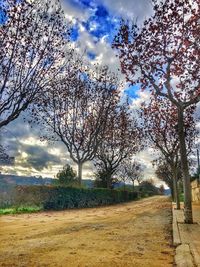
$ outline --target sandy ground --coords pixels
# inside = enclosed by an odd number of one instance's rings
[[[58,212],[45,212],[34,214],[13,215],[0,217],[0,266],[41,267],[45,266],[56,267],[101,267],[124,267],[128,266],[161,267],[173,266],[173,261],[174,249],[171,244],[172,243],[171,230],[171,204],[166,197],[153,197],[147,199],[113,206],[87,209],[62,211]]]

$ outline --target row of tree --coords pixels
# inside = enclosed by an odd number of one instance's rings
[[[125,191],[129,190],[137,192],[139,196],[143,197],[146,196],[159,195],[157,194],[163,195],[165,194],[165,190],[163,185],[160,186],[160,188],[156,187],[154,179],[147,179],[143,180],[143,169],[140,163],[136,161],[128,161],[128,160],[122,164],[114,176],[108,184],[113,186],[108,189],[120,188]],[[63,169],[58,172],[55,179],[53,180],[53,184],[63,186],[79,187],[78,179],[77,174],[69,164],[66,164]],[[107,173],[104,173],[101,177],[98,172],[96,175],[96,180],[91,180],[88,184],[88,180],[82,185],[97,188],[108,188],[107,180],[108,178]],[[135,180],[139,184],[135,188]],[[132,183],[132,187],[131,184],[129,184]]]
[[[129,191],[131,188],[133,192],[135,189],[135,182],[137,182],[139,186],[142,183],[143,179],[143,172],[144,170],[140,163],[136,162],[138,161],[132,161],[128,160],[122,163],[118,169],[118,170],[115,175],[109,176],[110,175],[105,172],[101,172],[97,171],[95,176],[95,180],[91,181],[91,186],[99,188],[105,188],[112,189],[117,186],[122,187],[123,185],[124,190],[126,190],[128,185]],[[63,168],[63,169],[58,172],[55,178],[54,183],[55,185],[74,186],[79,186],[79,182],[76,171],[68,164],[66,164]],[[147,182],[153,186],[154,186],[154,184],[153,180]],[[83,184],[84,186],[84,182],[83,180]]]
[[[200,2],[196,0],[191,1],[187,0],[180,1],[172,0],[160,2],[155,0],[153,1],[154,15],[145,21],[141,29],[134,24],[128,23],[122,21],[121,27],[118,34],[115,39],[113,46],[118,50],[121,63],[122,72],[126,75],[127,80],[132,84],[140,84],[143,90],[149,90],[154,100],[155,96],[159,97],[158,101],[162,103],[156,106],[154,111],[161,112],[166,115],[169,110],[173,121],[172,128],[176,129],[178,148],[176,143],[174,150],[179,149],[179,159],[175,156],[167,156],[165,151],[161,151],[170,167],[174,169],[180,160],[183,179],[184,191],[184,205],[185,223],[193,223],[192,208],[191,189],[188,162],[188,153],[187,138],[190,138],[187,128],[192,125],[192,114],[197,104],[200,100],[200,71],[199,67],[200,63]],[[162,123],[166,124],[166,118],[162,118]]]
[[[179,197],[178,182],[182,176],[181,169],[180,147],[179,140],[177,120],[177,110],[175,105],[174,105],[167,99],[156,96],[152,96],[149,103],[143,106],[142,113],[142,117],[144,120],[144,131],[146,131],[146,135],[152,144],[154,148],[157,148],[160,152],[160,157],[156,160],[154,160],[154,164],[158,166],[157,172],[158,176],[163,180],[165,175],[163,174],[163,178],[160,177],[160,169],[167,168],[168,178],[172,177],[173,189],[173,198],[177,205],[177,209],[180,209],[180,202]],[[187,156],[191,153],[194,143],[196,135],[195,122],[194,123],[193,112],[195,110],[190,110],[189,112],[184,114],[185,134],[186,145],[187,151]]]
[[[0,98],[0,128],[7,125],[18,117],[24,111],[29,109],[31,113],[30,123],[34,123],[41,127],[41,139],[55,142],[60,141],[66,146],[66,150],[78,167],[78,181],[81,186],[83,164],[88,161],[94,161],[99,174],[103,173],[106,178],[106,187],[111,188],[113,184],[113,177],[125,159],[129,159],[141,149],[142,133],[137,121],[130,110],[128,103],[122,103],[120,96],[120,83],[116,74],[112,73],[107,66],[90,66],[70,45],[70,26],[66,21],[59,1],[42,0],[32,1],[21,1],[7,0],[2,6],[3,21],[0,28],[0,45],[6,49],[0,51],[0,73],[1,77]]]

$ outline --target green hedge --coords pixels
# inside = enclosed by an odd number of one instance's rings
[[[15,206],[26,205],[31,205],[42,206],[46,210],[60,210],[70,208],[77,208],[92,207],[117,203],[129,201],[137,199],[138,195],[137,192],[123,191],[114,190],[106,189],[89,189],[68,187],[56,186],[17,186],[15,193]]]

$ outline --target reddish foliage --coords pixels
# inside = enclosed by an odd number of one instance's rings
[[[155,13],[153,17],[145,21],[143,29],[139,29],[134,25],[130,26],[129,24],[122,22],[120,30],[116,37],[113,45],[119,52],[122,70],[126,75],[127,81],[133,84],[140,83],[143,89],[155,90],[157,94],[165,96],[177,105],[183,105],[185,107],[198,102],[200,99],[200,72],[199,68],[200,62],[200,3],[198,0],[192,1],[187,0],[181,1],[171,0],[163,2],[165,4],[155,4],[154,9]]]

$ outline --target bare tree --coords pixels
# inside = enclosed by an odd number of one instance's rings
[[[169,164],[166,162],[165,158],[160,157],[159,159],[153,162],[153,165],[156,166],[156,170],[155,172],[158,179],[166,183],[166,185],[170,188],[171,194],[173,201],[177,201],[176,197],[174,193],[174,186],[175,188],[174,182],[175,184],[174,174],[171,169]],[[182,179],[181,169],[181,165],[179,162],[179,166],[177,172],[177,182],[179,183]],[[180,204],[178,203],[177,205],[179,209],[180,208]],[[180,190],[179,187],[178,190]],[[179,202],[179,199],[178,200]]]
[[[114,107],[116,108],[108,115],[108,125],[106,130],[104,139],[99,147],[97,154],[95,158],[95,165],[99,171],[103,171],[106,175],[107,179],[107,188],[112,188],[112,179],[113,175],[117,172],[120,166],[125,159],[131,156],[139,151],[141,147],[141,133],[138,124],[137,120],[132,116],[131,116],[129,108],[127,104],[123,105]]]
[[[44,94],[39,103],[39,107],[35,109],[35,116],[37,116],[39,122],[43,123],[49,134],[44,134],[44,138],[50,140],[55,140],[55,133],[57,139],[62,141],[65,145],[69,153],[71,158],[78,166],[78,172],[79,184],[81,184],[82,176],[82,167],[85,162],[93,159],[101,142],[104,137],[104,132],[107,125],[107,118],[112,109],[118,99],[118,94],[117,87],[118,81],[116,75],[112,74],[107,67],[97,67],[94,72],[88,71],[83,62],[78,59],[72,63],[71,62],[50,86],[48,92]]]
[[[127,159],[122,164],[118,173],[119,177],[124,179],[128,182],[132,182],[133,187],[133,191],[135,186],[135,181],[137,181],[139,185],[140,181],[141,182],[143,175],[144,170],[142,166],[139,162],[135,160]]]
[[[56,76],[59,71],[65,55],[64,50],[65,45],[68,41],[69,32],[63,21],[63,13],[59,1],[43,0],[28,1],[28,0],[19,1],[11,0],[6,0],[1,6],[1,11],[5,19],[0,25],[0,111],[0,128],[6,125],[17,118],[22,112],[27,109],[30,105],[45,89],[48,83]]]

